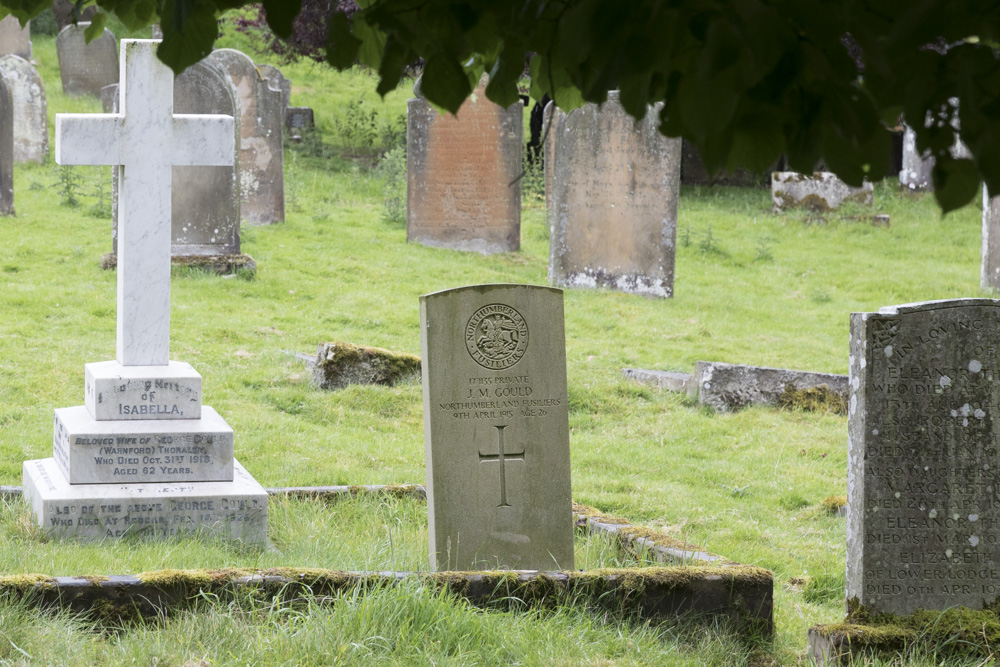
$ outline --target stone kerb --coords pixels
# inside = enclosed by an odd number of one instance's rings
[[[248,224],[257,225],[283,222],[285,218],[283,155],[283,95],[276,83],[274,88],[248,56],[234,49],[217,49],[207,56],[205,61],[218,67],[230,77],[235,87],[239,101],[240,129],[239,160],[241,203],[241,216]]]
[[[672,297],[677,216],[680,178],[680,139],[667,139],[657,129],[658,107],[651,108],[642,121],[637,122],[627,114],[618,99],[618,91],[611,91],[603,106],[589,104],[570,112],[559,125],[555,140],[552,181],[549,281],[555,285],[569,287],[602,287],[654,297]]]
[[[414,87],[415,98],[408,101],[407,131],[407,241],[429,246],[488,254],[515,251],[520,248],[521,186],[519,177],[522,167],[523,135],[523,104],[519,101],[505,109],[485,97],[485,77],[471,96],[464,102],[456,116],[439,114],[419,93],[419,80]]]
[[[11,15],[0,20],[0,55],[14,55],[29,60],[32,56],[32,45],[30,39],[30,21],[22,28],[18,19]]]
[[[14,150],[14,162],[42,163],[47,159],[49,146],[48,139],[48,124],[47,107],[44,83],[33,65],[18,55],[7,55],[0,58],[0,74],[5,80],[10,90],[13,100]]]
[[[846,200],[867,206],[873,206],[873,184],[867,181],[860,187],[849,186],[831,172],[815,172],[811,175],[794,172],[773,172],[771,181],[772,201],[775,212],[795,208],[804,208],[816,213],[824,213],[839,208]]]
[[[100,96],[102,87],[119,82],[119,60],[116,39],[109,29],[105,29],[101,36],[87,43],[84,34],[90,23],[70,24],[62,29],[56,39],[57,53],[63,92],[69,95],[89,95]]]

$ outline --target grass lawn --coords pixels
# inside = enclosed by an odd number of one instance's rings
[[[621,378],[621,367],[692,371],[697,359],[847,373],[849,313],[914,301],[979,296],[979,208],[969,207],[942,218],[929,195],[900,194],[891,180],[875,186],[876,212],[890,214],[891,227],[874,227],[847,214],[816,221],[801,213],[772,214],[768,191],[752,189],[683,187],[680,200],[675,298],[656,300],[601,290],[565,291],[565,311],[574,499],[734,559],[775,571],[776,637],[770,644],[746,646],[718,629],[662,627],[574,608],[519,613],[476,609],[415,585],[324,603],[313,598],[285,607],[252,597],[223,605],[208,601],[167,621],[110,629],[64,614],[39,614],[19,604],[0,603],[0,661],[13,663],[276,664],[382,663],[503,664],[801,664],[809,626],[843,618],[845,525],[822,508],[824,497],[846,494],[846,416],[760,409],[716,416],[683,397],[630,384]],[[419,354],[418,296],[466,284],[497,282],[547,283],[548,229],[538,188],[525,187],[521,252],[489,256],[408,245],[399,216],[387,215],[386,192],[398,191],[400,172],[374,167],[381,152],[364,148],[364,135],[391,141],[404,113],[411,82],[380,101],[370,74],[300,63],[281,68],[292,81],[292,105],[314,107],[322,146],[313,141],[286,149],[286,223],[242,229],[243,250],[255,258],[259,272],[251,279],[175,269],[172,285],[172,358],[190,363],[202,374],[204,399],[234,427],[238,460],[265,486],[414,483],[425,480],[421,386],[355,387],[332,393],[317,391],[294,352],[311,352],[322,341],[339,340]],[[0,484],[20,485],[22,460],[51,456],[53,409],[83,404],[83,364],[114,358],[115,274],[100,269],[100,257],[111,247],[107,168],[18,165],[15,173],[16,217],[0,219]],[[424,508],[415,501],[363,501],[334,504],[279,499],[271,504],[271,552],[200,541],[151,544],[129,540],[92,547],[48,542],[34,529],[20,500],[0,507],[0,572],[63,575],[128,573],[159,569],[292,566],[355,569],[421,568],[426,548]],[[99,112],[100,101],[61,95],[53,37],[35,36],[33,53],[47,86],[49,112]],[[602,546],[577,543],[586,563],[608,562]],[[933,656],[912,656],[905,664],[937,664]],[[230,35],[226,45],[249,47],[242,36]],[[82,203],[66,206],[69,191]]]

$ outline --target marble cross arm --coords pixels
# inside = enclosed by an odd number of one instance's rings
[[[233,166],[236,150],[235,129],[235,122],[232,116],[213,114],[175,114],[173,118],[173,140],[171,164],[177,166],[207,165],[212,166]]]
[[[123,116],[119,114],[56,114],[55,162],[61,165],[121,165],[121,158],[119,148]]]

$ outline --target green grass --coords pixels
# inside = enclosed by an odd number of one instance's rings
[[[566,332],[574,499],[740,561],[775,570],[777,637],[753,657],[758,664],[802,662],[807,627],[843,619],[844,522],[823,510],[822,499],[846,493],[846,417],[760,409],[715,416],[682,397],[628,384],[619,377],[622,366],[691,371],[697,359],[847,373],[848,314],[911,301],[978,296],[980,222],[974,207],[941,218],[930,196],[898,195],[893,182],[876,185],[876,211],[891,215],[891,228],[878,228],[843,215],[817,222],[800,213],[772,214],[765,190],[682,187],[674,299],[655,300],[601,290],[565,292]],[[540,200],[526,196],[520,252],[488,257],[406,244],[404,224],[383,221],[383,183],[370,171],[379,151],[357,151],[342,130],[350,102],[361,100],[386,120],[404,114],[410,83],[380,102],[371,75],[358,70],[340,74],[303,62],[282,68],[293,82],[292,104],[314,107],[326,158],[294,148],[286,152],[287,223],[243,230],[243,249],[258,261],[255,280],[177,270],[172,285],[172,358],[191,363],[204,377],[204,397],[235,429],[237,458],[266,486],[423,482],[424,456],[420,386],[356,387],[330,394],[314,390],[304,366],[287,352],[313,352],[317,343],[334,339],[419,354],[418,296],[466,284],[497,282],[547,283],[548,233]],[[95,633],[67,615],[42,616],[0,604],[0,660],[183,664],[377,662],[624,664],[745,664],[748,653],[723,632],[650,627],[569,608],[545,615],[473,610],[424,590],[400,588],[368,598],[278,610],[256,601],[232,609],[209,606],[162,623],[109,634]],[[99,269],[100,256],[110,249],[110,219],[88,212],[106,168],[81,168],[83,203],[74,209],[60,203],[57,166],[18,165],[15,175],[17,217],[0,219],[0,484],[20,484],[21,461],[51,455],[53,409],[83,403],[83,364],[114,357],[115,274]],[[410,501],[372,508],[283,500],[271,504],[270,535],[278,551],[256,551],[199,541],[155,545],[129,541],[90,547],[41,541],[17,503],[0,510],[0,571],[101,575],[162,568],[250,566],[419,567],[424,562],[423,507]],[[61,95],[53,39],[35,37],[35,56],[47,85],[50,112],[99,111],[99,101]],[[917,656],[907,662],[930,665],[933,657]]]

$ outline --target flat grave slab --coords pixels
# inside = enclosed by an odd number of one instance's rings
[[[691,382],[692,374],[688,373],[665,371],[625,368],[621,370],[624,377],[637,383],[656,387],[675,392],[687,392],[689,383]]]
[[[70,485],[53,458],[23,462],[24,493],[38,522],[50,537],[96,541],[134,535],[160,538],[177,537],[199,533],[260,545],[266,543],[267,513],[267,493],[238,462],[234,461],[234,478],[232,482],[203,482]]]
[[[232,429],[213,408],[205,406],[200,420],[97,421],[92,418],[85,406],[56,409],[55,418],[53,454],[70,484],[98,484],[195,481],[232,481],[234,437]]]
[[[698,361],[692,380],[688,386],[689,394],[698,397],[699,404],[710,406],[720,412],[734,411],[753,405],[779,405],[790,407],[813,402],[835,412],[846,411],[848,390],[848,376],[807,371],[752,366],[719,362]]]
[[[772,201],[775,212],[792,208],[804,208],[817,213],[822,213],[837,209],[846,201],[850,201],[869,206],[873,205],[873,184],[867,181],[860,187],[849,186],[831,172],[816,172],[812,174],[802,174],[795,172],[773,172],[771,181]]]

